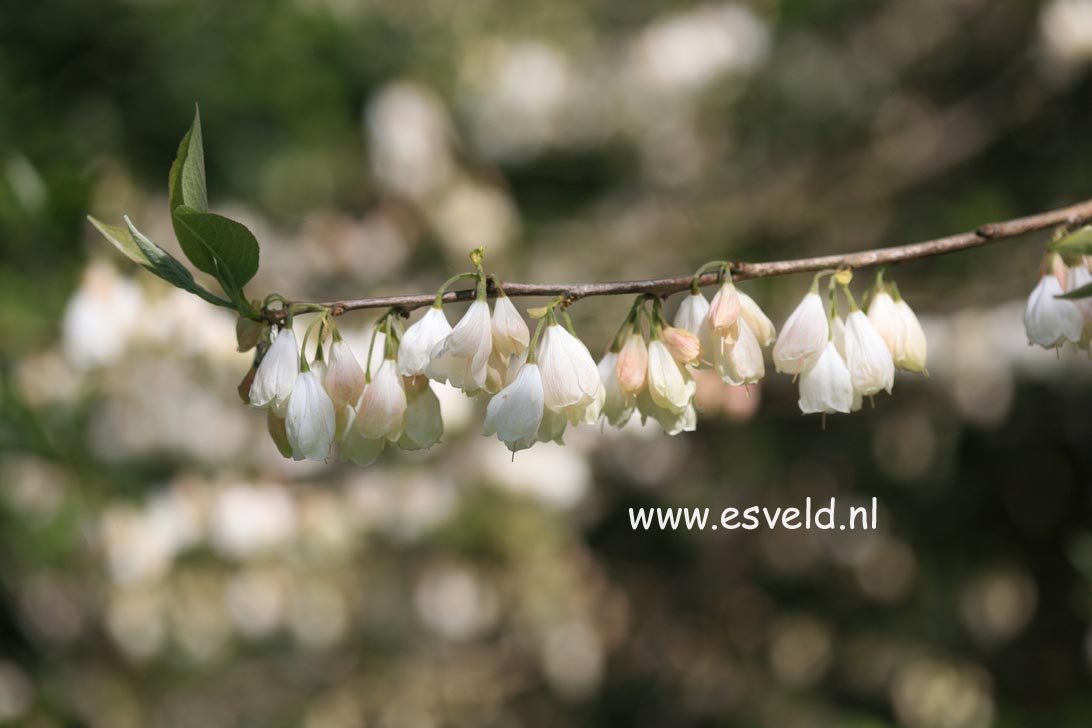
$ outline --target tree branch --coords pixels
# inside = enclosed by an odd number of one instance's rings
[[[851,253],[780,261],[752,263],[738,261],[731,264],[732,278],[736,281],[841,268],[855,269],[894,264],[973,248],[1057,226],[1074,226],[1092,221],[1092,199],[1071,206],[1002,222],[989,223],[970,231],[927,241]],[[594,296],[649,293],[664,296],[687,290],[691,285],[694,276],[685,275],[664,278],[596,283],[554,284],[502,283],[507,296],[565,297],[570,302]],[[435,294],[421,294],[373,297],[316,304],[329,309],[334,316],[350,311],[377,308],[398,308],[407,312],[434,303]],[[468,301],[474,297],[474,289],[447,292],[443,297],[444,303]],[[718,273],[712,272],[702,276],[698,283],[703,286],[714,285],[718,280]],[[284,311],[267,311],[271,320],[283,319]],[[498,292],[490,282],[489,295],[493,298]]]

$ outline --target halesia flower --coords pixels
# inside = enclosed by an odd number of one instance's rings
[[[777,371],[796,375],[801,373],[817,360],[824,349],[829,338],[829,330],[827,316],[820,296],[815,292],[809,292],[787,319],[773,349],[773,360]]]
[[[501,390],[489,401],[483,431],[486,436],[495,434],[513,453],[531,447],[537,439],[544,412],[544,399],[543,382],[539,366],[534,363],[527,363],[520,369],[512,383]]]
[[[702,292],[692,292],[681,302],[673,322],[674,327],[685,329],[698,337],[701,350],[701,355],[695,365],[701,368],[707,368],[712,363],[714,348],[714,338],[709,319],[709,304]]]
[[[893,385],[894,373],[894,364],[891,352],[888,347],[867,316],[861,310],[855,310],[848,315],[845,322],[844,347],[846,364],[850,372],[853,387],[859,393],[866,396],[872,395],[884,390],[890,393]]]
[[[924,331],[917,317],[905,300],[900,297],[895,303],[896,311],[902,323],[903,337],[900,348],[894,353],[894,362],[896,366],[903,370],[911,372],[924,372],[926,368],[927,356],[927,343]]]
[[[415,376],[425,374],[428,366],[433,349],[451,333],[452,329],[441,307],[433,306],[416,322],[407,328],[402,338],[398,353],[398,372],[404,376]]]
[[[714,359],[715,369],[725,383],[732,385],[750,384],[760,380],[766,375],[762,350],[758,339],[752,330],[746,318],[741,316],[736,324],[735,344],[724,345],[718,352]]]
[[[641,415],[643,424],[650,417],[656,420],[666,434],[673,436],[683,432],[690,432],[696,429],[697,414],[694,405],[690,404],[678,412],[674,412],[661,406],[654,401],[649,390],[644,390],[636,396],[636,406]]]
[[[648,392],[651,398],[658,406],[675,414],[683,412],[691,403],[697,387],[692,377],[685,367],[677,362],[662,340],[654,338],[649,344]]]
[[[732,281],[725,281],[711,301],[708,316],[710,325],[714,333],[725,339],[729,338],[733,331],[733,327],[741,312],[741,299]]]
[[[382,452],[387,442],[387,437],[371,439],[364,437],[351,419],[339,444],[339,454],[341,458],[362,467],[372,464]]]
[[[492,334],[494,351],[499,353],[506,362],[510,356],[518,356],[526,350],[529,343],[530,335],[527,325],[515,306],[506,295],[501,295],[495,300],[492,322]]]
[[[563,436],[569,421],[564,412],[556,412],[547,408],[543,412],[542,420],[536,438],[540,442],[553,442],[560,445],[564,445]]]
[[[1024,312],[1024,323],[1029,343],[1048,349],[1059,347],[1067,341],[1080,343],[1084,322],[1081,311],[1073,301],[1055,297],[1063,294],[1063,286],[1056,275],[1048,273],[1040,278],[1039,282],[1030,295]]]
[[[282,456],[286,458],[293,458],[293,449],[288,440],[285,418],[277,416],[271,409],[267,411],[267,428],[271,438]]]
[[[306,371],[299,374],[289,401],[285,423],[287,439],[292,448],[293,458],[297,460],[304,459],[322,461],[328,457],[335,434],[335,415],[333,403],[323,387],[317,375],[311,371]]]
[[[396,441],[402,436],[407,405],[407,399],[402,376],[397,373],[394,359],[385,359],[373,376],[371,382],[366,386],[357,409],[355,427],[364,438],[371,439],[386,438],[391,441]]]
[[[617,376],[617,366],[618,354],[614,352],[607,352],[599,362],[598,367],[604,394],[604,399],[600,414],[614,427],[622,427],[631,418],[634,407],[634,397],[623,391]]]
[[[776,338],[776,328],[755,300],[741,290],[738,294],[741,304],[740,316],[748,325],[760,346],[765,347],[773,343]]]
[[[1073,300],[1074,305],[1081,311],[1083,319],[1082,335],[1079,347],[1089,350],[1092,343],[1092,296]],[[1092,273],[1084,264],[1069,268],[1067,290],[1070,292],[1076,290],[1092,283]]]
[[[640,331],[632,330],[626,334],[616,360],[616,378],[623,392],[632,396],[645,387],[647,378],[648,360],[648,349],[643,336]]]
[[[813,364],[801,374],[799,384],[800,393],[799,404],[801,410],[804,414],[819,413],[848,413],[853,409],[854,399],[854,390],[849,370],[838,351],[833,341],[828,341]]]
[[[664,326],[661,333],[661,338],[675,359],[682,364],[691,364],[698,360],[701,352],[700,342],[697,336],[683,328]]]
[[[873,295],[868,305],[867,316],[888,347],[893,357],[902,349],[905,336],[904,319],[899,315],[894,299],[886,290],[880,290]]]
[[[288,405],[299,371],[299,350],[294,332],[289,328],[284,328],[280,332],[258,366],[250,392],[250,405],[260,409],[271,408],[280,418],[286,415]]]
[[[417,450],[426,449],[439,442],[443,434],[443,424],[439,399],[433,390],[427,377],[420,376],[404,379],[407,403],[402,436],[398,440],[399,447],[405,450]]]
[[[488,366],[493,347],[489,304],[484,300],[477,300],[470,305],[463,317],[447,336],[433,347],[427,373],[429,377],[442,383],[447,382],[469,394],[488,389]]]
[[[337,426],[336,431],[339,437],[344,433],[347,422],[345,413],[355,407],[363,392],[365,385],[365,373],[348,344],[342,339],[336,338],[330,348],[329,360],[325,373],[322,377],[325,388],[334,406]],[[312,370],[317,372],[313,366]]]
[[[563,412],[573,424],[584,418],[590,405],[596,402],[601,386],[598,369],[586,347],[581,341],[557,323],[549,323],[544,330],[537,350],[538,364],[544,392],[544,405],[555,412]]]

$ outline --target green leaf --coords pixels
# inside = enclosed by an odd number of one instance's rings
[[[184,239],[178,228],[178,223],[173,218],[173,211],[183,205],[199,212],[207,212],[208,206],[203,146],[199,109],[195,109],[195,115],[192,125],[180,143],[177,154],[169,172],[169,203],[176,235],[185,255],[198,269],[210,273],[214,272],[215,264],[208,252],[199,244]]]
[[[1068,299],[1080,299],[1092,297],[1092,282],[1057,297],[1059,298]]]
[[[1092,226],[1086,226],[1066,235],[1056,242],[1051,246],[1054,251],[1064,255],[1092,255]]]
[[[259,246],[255,237],[244,225],[218,214],[198,211],[184,205],[174,211],[175,228],[182,244],[201,248],[212,263],[211,267],[201,269],[217,277],[226,292],[234,300],[246,300],[242,296],[242,288],[257,272],[259,261]]]
[[[128,229],[103,223],[92,216],[88,216],[89,221],[102,235],[131,260],[174,286],[192,293],[213,304],[230,308],[235,308],[234,304],[212,293],[197,283],[190,272],[176,259],[137,230],[128,217],[125,218]]]

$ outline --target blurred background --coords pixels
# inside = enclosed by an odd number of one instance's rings
[[[771,260],[915,241],[1092,197],[1092,0],[735,1],[555,0],[548,2],[345,0],[43,0],[2,4],[0,29],[0,723],[38,727],[81,726],[527,727],[553,726],[970,727],[1092,725],[1092,362],[1027,347],[1020,319],[1046,235],[914,263],[891,272],[928,327],[931,377],[899,377],[894,393],[852,417],[801,418],[791,378],[773,374],[750,394],[703,380],[699,432],[669,438],[653,427],[571,429],[567,447],[539,445],[513,459],[498,441],[479,437],[483,406],[444,390],[445,442],[425,453],[388,452],[371,468],[283,461],[265,435],[265,416],[241,405],[234,391],[250,360],[234,350],[233,318],[134,269],[89,228],[85,213],[115,224],[125,212],[152,238],[177,254],[167,214],[166,171],[200,102],[212,208],[246,222],[262,242],[262,268],[248,292],[316,299],[434,290],[480,244],[501,279],[557,282],[684,274],[710,258]],[[877,532],[633,533],[626,509],[641,506],[791,505],[832,496],[881,503]],[[598,355],[630,301],[589,299],[571,308],[578,331]],[[780,324],[809,284],[797,276],[742,284]],[[362,338],[373,314],[355,312],[338,323]]]

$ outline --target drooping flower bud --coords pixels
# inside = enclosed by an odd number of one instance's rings
[[[893,297],[885,290],[879,290],[873,294],[868,306],[867,315],[874,327],[886,344],[893,357],[903,348],[905,335],[904,322],[898,312]]]
[[[493,349],[500,354],[506,362],[510,356],[520,356],[527,348],[531,337],[525,321],[509,298],[505,295],[500,295],[495,301],[492,322]]]
[[[862,311],[854,310],[846,317],[844,350],[846,365],[850,372],[853,388],[862,395],[869,396],[884,390],[890,393],[893,385],[894,373],[894,364],[891,352],[882,338],[867,316]]]
[[[415,376],[425,374],[433,349],[451,333],[452,329],[441,306],[429,308],[419,320],[407,328],[402,337],[398,352],[398,373],[404,376]]]
[[[363,392],[365,385],[365,372],[348,344],[340,338],[336,338],[330,347],[329,360],[324,380],[325,387],[335,407],[340,409],[347,405],[355,405]]]
[[[397,373],[395,361],[389,358],[384,360],[373,376],[371,382],[366,386],[357,409],[355,425],[365,439],[375,439],[384,437],[393,442],[398,440],[402,435],[407,404],[407,399],[402,376]]]
[[[488,389],[488,364],[492,349],[492,333],[489,306],[485,300],[476,300],[470,306],[462,318],[445,338],[433,347],[426,373],[431,378],[442,383],[447,382],[469,394]]]
[[[895,352],[895,365],[901,369],[911,372],[925,372],[927,360],[927,343],[924,331],[916,315],[906,301],[900,297],[895,303],[896,311],[902,323],[903,336],[902,345],[899,350]]]
[[[675,359],[682,364],[691,364],[697,361],[701,352],[701,346],[698,337],[686,329],[669,326],[664,326],[661,333],[661,338]]]
[[[818,293],[809,292],[787,319],[773,348],[773,360],[777,371],[796,375],[801,373],[817,360],[824,349],[829,338],[829,331],[827,317],[822,301]]]
[[[833,341],[827,341],[813,365],[801,373],[799,383],[800,396],[799,405],[803,414],[822,413],[848,413],[852,410],[854,401],[854,391],[849,370],[838,351]]]
[[[433,390],[428,378],[423,376],[404,379],[407,403],[402,436],[398,440],[399,447],[405,450],[416,450],[427,449],[439,442],[443,434],[443,423],[439,399]]]
[[[1062,295],[1064,290],[1063,284],[1055,274],[1048,272],[1042,276],[1029,297],[1024,315],[1024,323],[1029,343],[1048,349],[1059,347],[1067,341],[1080,343],[1084,321],[1081,312],[1073,301],[1055,297]]]
[[[641,331],[631,330],[625,336],[618,354],[616,364],[616,373],[619,386],[628,395],[633,395],[644,388],[647,380],[648,358],[648,348]]]
[[[714,333],[725,339],[730,337],[732,328],[741,313],[741,299],[732,281],[725,281],[714,296],[711,302],[708,317],[710,325]]]
[[[333,404],[314,371],[306,371],[299,374],[288,404],[285,424],[287,439],[292,448],[293,458],[297,460],[305,459],[323,461],[328,457],[335,434],[335,416]]]
[[[572,423],[580,421],[585,416],[588,406],[596,402],[601,386],[597,367],[586,347],[582,342],[557,323],[549,323],[543,332],[537,351],[537,359],[543,387],[545,407],[557,412],[563,412]]]
[[[714,348],[714,338],[709,319],[709,304],[702,292],[691,292],[680,304],[675,316],[673,323],[675,327],[684,329],[697,336],[700,344],[701,354],[698,361],[693,365],[702,368],[707,368],[712,364]]]
[[[260,409],[270,408],[279,416],[284,417],[299,371],[299,350],[294,332],[289,328],[284,328],[280,332],[260,363],[250,390],[250,405]]]
[[[489,401],[482,433],[487,436],[495,434],[513,453],[531,447],[537,439],[544,414],[544,396],[542,376],[538,364],[529,363],[522,366],[512,383],[502,389]]]
[[[683,365],[679,364],[661,339],[653,338],[648,347],[649,360],[648,371],[648,391],[653,402],[660,407],[674,414],[682,413],[691,404],[696,388],[693,378]]]
[[[598,367],[600,377],[604,392],[604,401],[601,410],[601,414],[609,424],[615,427],[622,427],[631,418],[634,407],[634,397],[626,393],[621,387],[617,374],[618,353],[608,351],[599,362]]]
[[[739,290],[738,294],[741,305],[740,315],[747,323],[760,347],[766,347],[773,343],[776,338],[776,328],[757,303],[746,293]]]

